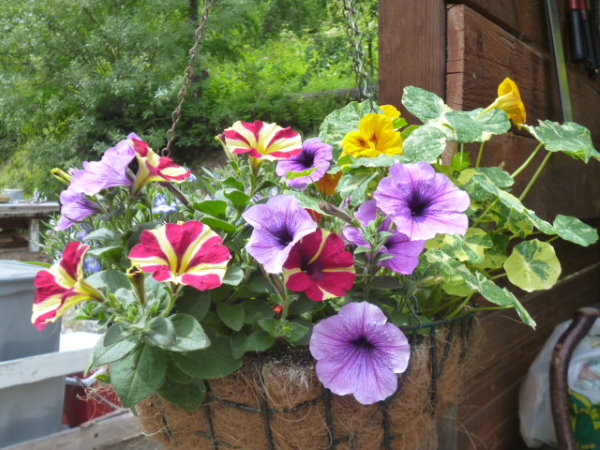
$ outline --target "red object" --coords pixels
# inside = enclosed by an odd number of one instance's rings
[[[102,389],[97,390],[97,382],[90,381],[90,378],[84,378],[82,373],[78,373],[67,377],[67,382],[65,388],[65,392],[63,412],[63,423],[71,427],[76,427],[83,423],[96,418],[101,417],[115,410],[115,409],[102,401],[99,397],[100,396],[115,405],[120,407],[121,405],[119,398],[111,386],[106,385]],[[98,391],[94,394],[85,388],[87,386]]]
[[[322,215],[316,211],[312,209],[305,208],[305,211],[308,212],[312,219],[319,224],[321,223],[322,219]]]

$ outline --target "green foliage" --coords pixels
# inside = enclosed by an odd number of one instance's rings
[[[94,159],[114,142],[134,130],[155,148],[163,148],[187,62],[195,25],[190,22],[189,2],[185,0],[132,0],[125,2],[107,2],[100,0],[58,0],[50,2],[12,1],[0,3],[0,28],[4,32],[0,47],[0,152],[0,187],[38,188],[49,195],[58,193],[60,185],[46,182],[47,171],[55,166],[76,167],[83,160]],[[354,77],[344,24],[338,6],[323,0],[292,1],[288,0],[223,0],[216,4],[209,19],[205,40],[190,88],[174,151],[178,158],[190,164],[212,158],[219,148],[213,138],[236,120],[265,120],[291,126],[306,134],[316,133],[319,123],[325,115],[347,101],[347,97],[336,94],[313,95],[309,93],[353,87]],[[376,1],[370,0],[359,6],[363,9],[361,22],[372,68],[376,65],[377,44],[376,21]]]
[[[545,147],[549,152],[562,152],[567,154],[576,159],[580,159],[587,163],[592,157],[600,161],[600,153],[596,151],[592,142],[590,131],[577,123],[567,122],[560,124],[552,121],[542,120],[539,126],[527,126],[527,128]]]
[[[529,292],[536,290],[548,289],[555,284],[560,274],[561,268],[559,261],[551,244],[534,239],[529,241],[522,242],[516,245],[511,254],[505,261],[503,266],[510,281],[520,288]]]

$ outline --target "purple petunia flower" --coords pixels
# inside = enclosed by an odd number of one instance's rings
[[[155,199],[153,203],[152,212],[156,214],[167,214],[178,211],[177,205],[173,203],[171,204],[167,203],[167,198],[162,195],[158,195]]]
[[[128,166],[135,156],[135,150],[130,139],[120,141],[115,147],[108,148],[100,160],[101,161],[85,162],[83,164],[84,169],[75,171],[73,178],[69,187],[75,191],[90,195],[94,195],[104,189],[117,186],[131,186],[133,181],[128,172]]]
[[[254,229],[249,241],[246,246],[247,251],[263,266],[268,273],[280,273],[284,264],[287,259],[292,248],[299,240],[317,229],[317,225],[312,219],[309,214],[299,203],[295,197],[288,195],[278,195],[273,197],[264,204],[255,205],[247,210],[242,216]]]
[[[309,347],[312,355],[317,361],[316,368],[317,376],[324,386],[337,395],[352,394],[360,404],[370,404],[384,400],[395,392],[398,384],[397,375],[406,370],[410,357],[410,346],[406,337],[400,329],[393,324],[388,322],[386,316],[379,307],[366,302],[347,304],[341,308],[338,314],[320,321],[313,329]]]
[[[76,222],[80,221],[91,215],[100,211],[99,207],[93,202],[87,199],[84,193],[75,192],[70,186],[60,194],[61,210],[61,216],[54,230],[60,231],[70,227]]]
[[[390,169],[390,176],[383,178],[380,182],[374,194],[377,206],[394,221],[398,231],[405,234],[413,240],[420,240],[432,238],[437,234],[445,233],[452,234],[456,233],[464,235],[468,227],[468,218],[464,212],[470,204],[470,199],[467,193],[457,188],[445,174],[436,173],[431,165],[425,162],[409,164],[396,163]]]
[[[330,166],[333,155],[331,146],[322,142],[317,138],[312,138],[307,140],[303,143],[302,150],[298,155],[285,159],[279,160],[276,170],[277,175],[284,178],[290,172],[302,172],[307,170],[314,169],[314,171],[308,175],[286,180],[287,185],[295,189],[303,190],[309,185],[321,179],[326,173]]]
[[[383,246],[379,249],[379,253],[390,254],[391,258],[378,262],[377,265],[388,268],[398,273],[407,275],[412,273],[419,263],[419,256],[423,250],[426,242],[422,240],[410,240],[408,236],[395,230],[391,230],[392,236],[388,237]],[[373,199],[362,204],[355,215],[362,225],[366,227],[371,222],[377,219],[377,207]],[[353,244],[370,248],[370,244],[365,239],[360,229],[355,227],[346,227],[342,232],[345,239]],[[391,219],[386,218],[379,228],[378,232],[390,232],[391,223]]]

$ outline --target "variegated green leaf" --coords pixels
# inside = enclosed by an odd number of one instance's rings
[[[591,137],[590,131],[586,128],[574,122],[566,122],[562,124],[555,122],[544,120],[537,126],[525,126],[539,141],[543,143],[546,149],[551,152],[563,152],[576,159],[580,159],[586,162],[592,157],[600,161],[600,154],[594,147]]]
[[[410,112],[424,123],[442,116],[445,111],[449,111],[451,109],[446,106],[441,98],[435,94],[426,90],[412,86],[406,86],[403,91],[402,103],[406,108]]]
[[[534,239],[529,241],[522,242],[515,246],[510,256],[508,257],[503,266],[507,274],[509,281],[518,287],[528,292],[547,289],[551,288],[556,282],[561,272],[561,268],[560,263],[551,244]]]
[[[403,148],[403,153],[401,157],[402,162],[408,163],[424,161],[429,162],[433,162],[445,151],[446,145],[446,135],[437,127],[429,125],[425,125],[412,132],[408,138],[404,141]]]
[[[562,215],[557,215],[553,224],[553,228],[558,235],[563,239],[577,244],[586,247],[598,241],[598,231],[594,228],[586,224],[575,217]]]

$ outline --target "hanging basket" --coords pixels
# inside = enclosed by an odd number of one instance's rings
[[[317,378],[313,359],[308,350],[298,350],[279,355],[264,353],[248,359],[241,369],[226,377],[208,381],[207,402],[195,412],[184,411],[157,395],[135,406],[146,433],[170,449],[241,449],[245,450],[282,449],[421,449],[435,431],[435,419],[458,400],[464,374],[466,349],[472,323],[472,316],[405,330],[411,341],[412,354],[409,368],[400,377],[397,392],[385,401],[366,406],[356,402],[352,396],[336,396],[323,387]]]

